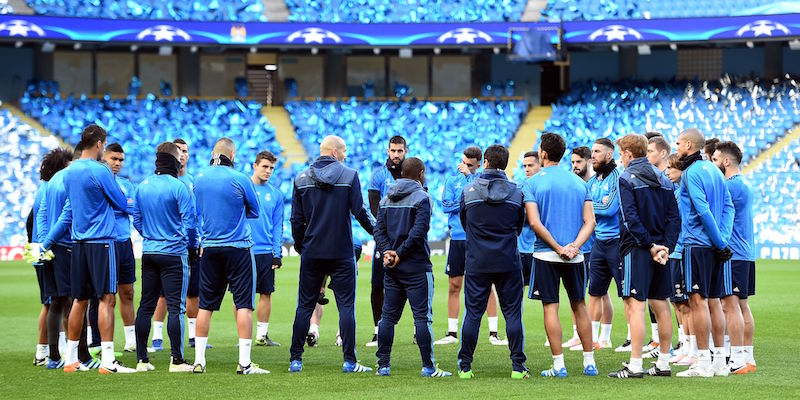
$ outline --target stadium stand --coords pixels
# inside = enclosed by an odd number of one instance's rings
[[[36,193],[39,183],[39,166],[42,156],[49,150],[58,146],[58,140],[52,136],[44,136],[37,130],[6,109],[0,109],[0,177],[0,233],[0,243],[11,245],[18,245],[27,242],[25,223]]]
[[[26,0],[27,4],[38,14],[57,16],[67,16],[97,18],[124,19],[175,20],[214,21],[265,22],[266,18],[263,14],[264,6],[261,0],[143,0],[130,1],[126,0],[109,0],[105,1],[87,0]]]
[[[779,245],[800,243],[800,199],[796,190],[800,185],[800,139],[795,139],[765,163],[758,166],[754,171],[745,175],[751,184],[755,195],[753,204],[756,244],[762,244],[768,242]]]
[[[546,7],[542,12],[542,18],[550,22],[565,21],[639,19],[703,17],[745,15],[757,15],[769,13],[779,13],[782,8],[779,2],[768,0],[549,0]],[[786,3],[787,8],[792,6]]]
[[[340,22],[363,23],[391,23],[450,22],[488,22],[519,21],[526,4],[525,0],[406,0],[402,1],[380,0],[323,0],[317,1],[287,0],[286,3],[290,11],[289,22]]]
[[[386,150],[389,139],[395,135],[403,135],[408,142],[409,156],[420,157],[427,166],[426,180],[429,191],[434,200],[434,209],[429,238],[433,240],[444,239],[447,231],[447,220],[441,209],[441,195],[446,177],[455,173],[462,150],[473,143],[484,148],[491,144],[498,143],[508,146],[525,115],[528,106],[526,101],[482,101],[478,100],[445,102],[425,101],[390,101],[386,102],[349,100],[345,101],[296,101],[285,104],[298,136],[309,154],[318,154],[319,141],[324,135],[333,134],[343,137],[348,146],[348,165],[358,170],[365,196],[372,169],[386,162]]]

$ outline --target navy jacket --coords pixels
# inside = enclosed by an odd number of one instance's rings
[[[353,259],[353,244],[350,214],[354,216],[359,223],[369,234],[373,234],[374,220],[370,213],[364,206],[360,182],[356,170],[346,167],[331,156],[323,156],[315,160],[311,167],[300,174],[294,181],[291,216],[292,235],[295,243],[295,249],[305,257],[325,259]]]
[[[431,272],[430,250],[427,239],[431,216],[432,201],[419,182],[410,179],[400,178],[395,185],[390,187],[386,196],[381,200],[374,235],[377,249],[382,253],[388,250],[396,250],[401,262],[393,269],[402,272]]]
[[[674,248],[681,230],[681,220],[673,190],[673,185],[665,175],[655,167],[650,164],[645,157],[632,160],[619,178],[620,210],[620,254],[628,254],[634,246],[649,250],[653,244],[659,244],[668,247],[670,253]]]
[[[489,273],[521,271],[521,263],[517,245],[517,237],[521,233],[525,218],[522,192],[515,183],[509,181],[503,171],[489,168],[471,183],[464,187],[461,198],[460,217],[462,225],[466,232],[466,262],[465,271],[475,273]]]

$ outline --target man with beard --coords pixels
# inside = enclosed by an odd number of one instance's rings
[[[389,141],[387,152],[388,157],[385,164],[373,170],[368,191],[370,210],[373,216],[377,218],[380,200],[387,195],[389,189],[401,175],[402,164],[408,151],[405,139],[401,136],[393,136]],[[376,249],[372,262],[371,297],[371,301],[375,330],[372,340],[366,343],[367,348],[377,346],[378,323],[380,322],[384,298],[384,276],[383,255]]]

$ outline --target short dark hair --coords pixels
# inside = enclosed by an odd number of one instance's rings
[[[504,170],[508,166],[509,153],[508,149],[504,146],[499,144],[495,144],[490,146],[485,150],[484,154],[484,158],[489,168],[494,168]]]
[[[177,145],[172,142],[163,142],[157,146],[156,152],[159,153],[166,153],[171,154],[176,153],[180,154],[180,150],[177,146]]]
[[[539,163],[539,156],[538,152],[534,151],[527,151],[523,156],[523,158],[534,157]]]
[[[668,155],[671,151],[671,148],[669,144],[664,138],[663,136],[655,136],[653,137],[648,139],[648,144],[654,144],[657,150],[663,150],[667,152]]]
[[[266,160],[270,162],[274,163],[277,161],[277,157],[272,153],[269,151],[264,150],[264,151],[259,152],[256,157],[254,163],[255,164],[257,165],[260,161],[265,159]]]
[[[468,158],[475,159],[479,162],[481,161],[482,157],[482,151],[480,147],[476,146],[468,146],[463,152],[464,155]]]
[[[107,137],[107,132],[103,128],[95,124],[91,124],[84,128],[81,134],[81,139],[79,143],[82,149],[89,148],[93,146],[98,142],[105,142]]]
[[[541,140],[540,149],[547,153],[548,160],[552,162],[559,162],[563,156],[566,150],[566,144],[562,136],[558,134],[550,132],[542,134]]]
[[[581,146],[572,150],[572,154],[574,155],[578,155],[580,157],[584,159],[590,159],[591,157],[591,150],[586,146]]]
[[[390,144],[402,144],[404,148],[407,147],[406,141],[402,136],[396,135],[392,137],[391,137],[389,141]]]
[[[615,149],[615,145],[614,144],[609,138],[605,137],[603,138],[599,138],[594,141],[594,144],[599,144],[607,147],[613,150]]]
[[[118,142],[115,142],[108,145],[107,144],[105,151],[110,152],[123,153],[124,155],[124,151],[122,147]]]
[[[73,159],[73,152],[65,148],[57,148],[46,153],[42,160],[40,168],[40,178],[44,181],[49,181],[55,173],[65,168]]]
[[[717,138],[710,138],[705,141],[704,147],[704,151],[709,157],[712,156],[715,151],[717,147],[717,144],[721,141]]]
[[[73,151],[73,160],[76,160],[80,158],[82,154],[83,148],[82,142],[81,144],[80,142],[76,144]]]
[[[411,157],[404,160],[402,164],[401,176],[405,178],[412,179],[418,178],[420,173],[425,170],[425,166],[422,160],[415,157]]]
[[[663,136],[660,132],[650,131],[652,132],[648,132],[644,135],[648,141],[654,137],[663,137]]]
[[[188,145],[186,141],[184,139],[180,138],[175,138],[172,143],[177,144],[181,144]]]
[[[725,154],[735,159],[737,164],[741,164],[743,157],[742,151],[737,144],[731,141],[727,141],[716,144],[716,150]]]

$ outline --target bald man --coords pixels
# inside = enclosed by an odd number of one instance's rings
[[[356,326],[355,312],[356,269],[354,264],[351,213],[369,234],[373,233],[374,219],[364,205],[360,182],[356,171],[342,164],[346,157],[347,148],[343,139],[336,136],[326,136],[320,146],[320,156],[295,179],[292,198],[291,223],[294,246],[301,257],[297,308],[293,328],[289,372],[302,372],[303,347],[308,333],[311,315],[314,311],[325,276],[329,275],[340,318],[340,330],[344,360],[342,371],[346,373],[372,371],[357,362],[355,347]]]
[[[235,154],[235,145],[229,138],[220,138],[214,146],[210,166],[201,171],[195,178],[196,211],[199,219],[198,230],[201,236],[201,258],[199,290],[199,306],[195,341],[196,345],[194,373],[204,373],[206,369],[205,355],[211,316],[219,308],[229,285],[236,311],[236,320],[239,339],[239,359],[237,374],[265,374],[270,372],[260,368],[249,359],[252,342],[252,314],[255,307],[255,264],[252,251],[253,241],[247,219],[256,219],[259,215],[259,201],[253,184],[248,176],[233,169]]]
[[[682,209],[682,235],[684,272],[698,348],[698,360],[689,370],[678,373],[678,377],[709,377],[727,375],[730,371],[725,361],[723,342],[724,320],[719,300],[723,293],[723,264],[733,256],[728,244],[731,237],[734,214],[733,204],[722,172],[708,160],[702,160],[701,151],[706,143],[702,134],[696,129],[692,128],[681,133],[677,141],[677,154],[681,159],[682,181],[679,201]],[[710,329],[714,335],[713,366],[709,340]]]

